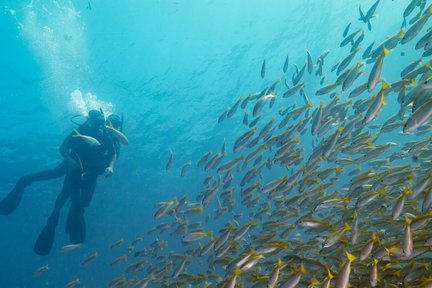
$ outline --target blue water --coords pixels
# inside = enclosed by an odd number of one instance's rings
[[[75,114],[85,114],[89,109],[103,107],[106,112],[125,113],[124,130],[131,144],[123,148],[112,179],[100,177],[94,198],[86,214],[87,240],[81,249],[68,253],[60,253],[58,249],[69,242],[64,232],[65,208],[61,217],[53,249],[48,257],[40,257],[33,253],[33,245],[51,210],[62,183],[61,179],[37,183],[28,188],[20,207],[10,216],[0,218],[0,287],[61,287],[78,276],[85,287],[106,287],[109,281],[123,272],[126,266],[110,267],[109,263],[124,252],[126,245],[139,235],[146,240],[138,245],[142,249],[157,237],[146,233],[158,222],[153,219],[155,204],[188,194],[192,200],[203,188],[202,180],[208,175],[194,164],[207,151],[220,149],[224,140],[231,153],[234,140],[247,129],[241,124],[243,113],[239,111],[231,118],[217,125],[218,116],[241,96],[256,92],[283,76],[282,67],[286,56],[291,57],[287,76],[289,80],[296,64],[300,67],[305,63],[307,48],[315,58],[326,50],[331,50],[326,59],[325,71],[347,55],[349,48],[338,48],[346,23],[353,22],[352,27],[365,29],[363,48],[374,40],[378,43],[400,30],[403,11],[409,0],[381,1],[372,24],[372,33],[358,19],[358,1],[325,0],[231,1],[110,1],[90,0],[92,9],[87,8],[87,1],[22,1],[2,0],[0,14],[0,104],[2,108],[0,143],[0,198],[7,194],[21,175],[55,167],[61,160],[58,148],[64,138],[75,126],[68,120]],[[414,42],[394,50],[386,61],[383,74],[387,81],[395,81],[401,69],[417,58],[418,54],[411,53]],[[305,75],[308,96],[317,106],[321,99],[312,95],[319,86],[319,77]],[[82,268],[79,263],[96,250],[100,255],[90,267]],[[46,262],[51,268],[39,278],[33,278],[32,273]],[[194,162],[186,177],[180,177],[181,166],[190,159]],[[169,171],[164,171],[170,148],[174,153],[174,167]],[[303,106],[302,99],[297,96],[277,105],[287,107],[294,101]],[[109,249],[112,243],[121,238],[127,243],[117,250]],[[397,111],[387,106],[379,117],[386,119]],[[266,76],[261,80],[260,73],[263,58],[267,66]],[[305,153],[311,151],[309,133],[305,137]],[[262,126],[272,117],[268,109],[268,114],[260,122]],[[335,80],[333,74],[327,73],[326,84]],[[365,8],[371,6],[375,1],[360,1]],[[174,243],[176,239],[166,233],[164,238]],[[173,249],[183,249],[177,244],[172,244]]]

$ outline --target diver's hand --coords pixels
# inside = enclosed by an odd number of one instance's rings
[[[111,167],[107,167],[105,170],[105,176],[107,177],[111,177],[113,174],[113,168]]]

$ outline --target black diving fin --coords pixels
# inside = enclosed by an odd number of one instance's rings
[[[52,214],[48,220],[48,222],[42,230],[39,235],[34,247],[34,252],[39,255],[42,256],[46,256],[50,253],[54,240],[55,236],[55,232],[59,217],[59,213],[55,213],[57,214]]]
[[[2,215],[6,216],[12,213],[19,205],[22,199],[24,192],[25,187],[29,184],[26,178],[22,176],[10,193],[3,199],[0,202],[0,215]]]

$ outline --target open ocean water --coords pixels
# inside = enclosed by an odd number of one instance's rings
[[[356,87],[368,81],[374,63],[372,57],[361,59],[365,49],[375,40],[374,50],[389,37],[403,31],[388,54],[378,57],[385,57],[380,78],[391,84],[401,80],[400,72],[428,50],[414,48],[431,26],[429,7],[432,1],[384,0],[309,0],[235,1],[215,0],[103,1],[99,0],[65,1],[38,0],[22,1],[3,0],[0,4],[0,108],[0,199],[5,197],[22,175],[52,168],[62,162],[59,147],[66,136],[77,127],[69,120],[77,114],[82,122],[90,109],[101,109],[107,114],[124,114],[124,131],[130,144],[122,147],[112,178],[99,177],[94,197],[85,213],[87,237],[79,249],[61,253],[60,248],[70,243],[64,229],[69,202],[63,208],[51,254],[43,257],[33,253],[33,246],[50,213],[62,186],[62,179],[38,182],[27,188],[20,206],[10,216],[0,216],[0,287],[63,287],[78,278],[77,287],[108,287],[110,281],[123,274],[129,279],[110,287],[135,287],[139,280],[153,277],[148,287],[217,287],[265,285],[279,258],[287,265],[282,268],[278,283],[290,280],[304,263],[305,269],[298,287],[310,287],[314,276],[322,284],[328,271],[304,259],[320,260],[335,276],[347,262],[344,251],[357,255],[376,231],[381,245],[405,246],[406,224],[403,215],[413,220],[431,210],[423,204],[432,189],[431,170],[431,120],[410,134],[401,131],[412,113],[411,106],[401,112],[400,125],[393,130],[379,134],[380,126],[403,108],[397,99],[402,88],[407,93],[419,85],[420,104],[430,103],[429,87],[420,87],[431,75],[430,67],[385,96],[385,104],[372,122],[352,128],[353,134],[338,138],[333,159],[321,159],[317,167],[308,161],[323,140],[337,134],[337,126],[346,127],[355,115],[365,115],[373,100],[360,110],[353,109],[359,101],[380,93],[381,81],[373,91],[349,99],[349,93]],[[430,271],[419,268],[431,255],[425,253],[401,260],[394,254],[379,262],[380,284],[391,283],[397,287],[422,287],[432,276]],[[272,108],[265,102],[254,138],[273,117],[272,128],[254,145],[233,153],[236,140],[251,128],[243,124],[245,112],[249,113],[248,123],[252,123],[254,104],[266,95],[276,95]],[[315,95],[317,90],[336,81],[338,75],[330,69],[346,57],[361,35],[360,50],[343,70],[358,69],[359,77],[345,92],[341,84],[326,95]],[[218,173],[216,168],[241,155],[245,157],[265,142],[262,160],[254,165],[264,169],[245,186],[239,183],[254,164],[254,160],[244,167],[244,158],[231,170],[234,180],[226,185],[226,173]],[[351,280],[352,287],[369,287],[367,265],[374,261],[370,258],[366,261],[353,260]],[[337,104],[344,103],[321,120],[322,134],[313,136],[310,131],[320,105],[336,105],[332,92],[338,92]],[[273,158],[281,145],[296,138],[300,141],[289,150],[294,160],[285,166]],[[323,251],[314,236],[343,232],[333,251]],[[296,224],[299,220],[312,217],[326,222],[330,225],[312,234]],[[307,100],[298,91],[288,98],[283,96],[297,74],[296,68],[305,70],[299,83],[303,82]],[[351,244],[352,230],[342,231],[345,222],[352,226],[356,210],[362,224],[359,244]],[[322,196],[348,199],[319,214],[314,209]],[[226,255],[214,248],[201,257],[199,247],[227,236]],[[355,205],[359,198],[380,188],[386,191],[371,205],[357,209]],[[426,22],[418,34],[406,44],[401,43],[402,35],[422,17]],[[207,151],[212,151],[207,163],[219,152],[223,159],[208,171],[196,164]],[[368,170],[375,174],[363,183],[361,194],[351,191],[353,178]],[[276,244],[275,240],[288,244],[273,254],[254,254],[251,249]],[[430,233],[430,225],[414,231],[415,253]],[[390,142],[390,146],[370,159],[350,164],[337,159],[357,159]],[[248,254],[258,262],[249,270],[240,264],[238,274],[232,263]],[[402,189],[411,189],[422,181],[428,181],[418,197],[408,200]],[[286,114],[300,107],[305,107],[298,118],[292,119],[282,128],[277,127]],[[405,195],[407,199],[401,216],[392,221],[395,203]],[[386,175],[407,170],[403,177],[390,184],[378,182]],[[359,4],[364,14],[376,3],[376,9],[368,24],[359,20]],[[230,117],[222,117],[228,107],[234,107],[240,96],[242,101],[250,96],[246,107],[237,107]],[[269,145],[270,137],[294,129],[283,143]],[[408,154],[406,142],[427,141],[422,149]],[[254,182],[260,185],[246,201],[240,191]],[[261,191],[269,182],[284,176],[273,192]],[[345,47],[340,47],[345,29],[351,21],[346,37],[359,30]],[[318,172],[329,167],[338,167],[328,179]],[[164,204],[168,212],[159,219],[154,218],[156,210]],[[402,274],[392,274],[384,266],[396,263]],[[82,262],[96,251],[99,255],[87,268]],[[386,234],[382,226],[395,227],[400,237]],[[416,2],[403,27],[404,13],[411,2]],[[299,177],[290,189],[281,191],[298,171]],[[37,278],[32,274],[46,263],[50,267]],[[184,245],[190,235],[205,234],[203,238]],[[311,51],[313,71],[308,73],[307,51]],[[110,265],[118,256],[127,255],[127,262]],[[218,205],[226,208],[222,216],[214,220]],[[226,189],[232,189],[231,200],[221,200]],[[404,277],[413,270],[419,275],[411,282]],[[273,91],[264,90],[278,79],[282,80]],[[171,150],[174,156],[172,168],[166,169]],[[252,223],[245,234],[235,239],[247,223]],[[371,165],[371,160],[388,159],[385,164]],[[192,164],[181,177],[182,166],[190,160]],[[145,258],[135,272],[127,268]],[[187,194],[187,200],[183,207],[178,207],[179,200]],[[125,240],[119,247],[110,248],[119,239]],[[425,56],[417,67],[424,65],[431,56]],[[133,246],[129,246],[136,237],[144,237]],[[320,62],[316,60],[327,51],[328,55]],[[207,187],[202,181],[212,175]],[[209,204],[202,199],[209,192]],[[287,71],[282,70],[289,55]],[[255,214],[266,207],[262,217]],[[300,194],[292,203],[284,202]],[[323,72],[317,75],[320,64]]]

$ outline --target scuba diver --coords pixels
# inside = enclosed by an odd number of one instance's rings
[[[67,219],[66,230],[70,237],[70,241],[75,244],[82,243],[85,239],[85,233],[84,208],[88,207],[93,195],[98,175],[104,174],[108,177],[112,176],[115,162],[119,154],[120,143],[127,145],[127,138],[121,133],[123,121],[118,115],[111,114],[105,122],[102,111],[92,110],[88,113],[87,121],[65,138],[60,148],[60,152],[64,159],[55,169],[43,171],[38,173],[22,176],[13,189],[0,203],[0,215],[7,215],[13,212],[18,206],[22,198],[25,187],[34,182],[57,178],[65,175],[63,187],[56,200],[55,205],[46,225],[41,232],[35,244],[34,251],[40,255],[49,255],[54,239],[55,229],[57,225],[61,209],[70,197],[71,205]]]

